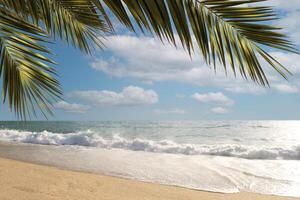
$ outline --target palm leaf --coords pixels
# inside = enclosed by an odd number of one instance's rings
[[[22,119],[30,118],[31,112],[36,116],[36,109],[40,110],[45,117],[52,113],[51,109],[53,101],[60,97],[62,93],[60,89],[59,83],[53,76],[56,72],[47,65],[54,62],[43,55],[51,52],[41,44],[53,37],[58,37],[65,40],[74,46],[87,53],[90,53],[90,47],[95,46],[102,48],[103,44],[100,38],[102,34],[112,32],[111,25],[107,25],[106,21],[102,20],[102,15],[98,15],[96,6],[92,1],[80,0],[2,0],[0,4],[2,6],[0,15],[0,41],[1,57],[0,72],[3,79],[3,103],[7,100],[10,108],[14,110],[17,116]],[[44,26],[45,30],[40,29]]]
[[[48,66],[47,63],[55,63],[43,55],[51,52],[41,44],[46,34],[40,29],[15,15],[0,9],[0,54],[0,74],[3,80],[2,89],[3,103],[8,99],[8,106],[15,111],[16,115],[22,119],[25,119],[31,116],[30,114],[31,110],[35,116],[37,107],[45,116],[50,113],[51,115],[51,105],[53,100],[60,98],[61,92],[58,81],[53,76],[55,73],[54,69]]]
[[[165,39],[176,46],[178,42],[176,38],[178,35],[181,45],[191,54],[198,48],[205,60],[216,69],[216,63],[220,62],[226,71],[229,66],[235,75],[237,71],[245,78],[250,78],[261,85],[269,85],[268,81],[260,62],[260,57],[286,79],[289,71],[264,49],[268,47],[297,53],[293,45],[287,40],[286,36],[280,33],[278,28],[265,23],[276,18],[275,14],[270,7],[258,6],[255,3],[267,0],[1,0],[0,5],[0,72],[3,82],[3,102],[7,99],[9,107],[14,110],[19,117],[23,119],[30,115],[31,111],[35,114],[37,108],[46,116],[51,110],[52,101],[60,97],[61,93],[59,84],[55,77],[55,70],[48,65],[54,62],[45,56],[51,52],[42,44],[56,37],[64,40],[84,52],[90,53],[93,46],[103,47],[102,39],[108,33],[112,33],[114,29],[110,13],[114,14],[119,21],[132,31],[137,32],[139,28],[143,32],[149,32],[164,41]]]
[[[238,70],[245,79],[249,77],[254,81],[263,85],[269,85],[268,80],[260,63],[259,58],[266,60],[275,70],[285,78],[289,71],[263,49],[265,46],[297,53],[297,51],[291,43],[287,40],[286,36],[278,32],[279,28],[264,23],[276,18],[274,11],[270,7],[262,6],[254,6],[250,7],[247,5],[267,0],[163,0],[103,0],[104,4],[115,14],[118,20],[133,31],[135,22],[142,31],[146,30],[156,35],[162,40],[166,39],[176,45],[175,35],[178,35],[181,43],[186,50],[190,53],[194,51],[193,36],[196,38],[197,45],[208,64],[212,64],[216,68],[217,61],[221,63],[226,71],[229,65],[235,75]]]
[[[62,39],[83,51],[90,54],[90,47],[96,46],[102,48],[104,46],[101,40],[105,33],[109,33],[113,32],[111,23],[107,15],[101,5],[95,4],[90,0],[18,0],[4,0],[1,4],[11,11],[13,11],[23,18],[30,21],[39,27],[44,26],[50,37],[55,37],[57,36]],[[98,14],[98,10],[100,10],[100,14]]]
[[[82,0],[55,0],[53,1],[44,1],[45,11],[50,10],[50,15],[49,19],[45,17],[45,24],[47,25],[47,29],[51,30],[51,34],[57,35],[61,38],[64,38],[67,42],[79,47],[83,51],[90,54],[90,46],[96,45],[101,48],[103,47],[103,43],[100,39],[103,33],[110,32],[110,29],[102,18],[102,16],[97,13],[96,8],[92,1]]]

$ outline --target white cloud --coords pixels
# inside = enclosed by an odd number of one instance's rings
[[[289,11],[298,10],[299,8],[299,1],[297,0],[267,0],[269,1],[262,2],[259,4],[264,5],[273,6],[274,9],[279,10],[284,10]]]
[[[286,66],[287,66],[289,71],[294,75],[296,75],[300,74],[300,55],[295,54],[291,53],[275,52],[271,52],[270,54],[275,58],[281,63],[282,63]]]
[[[271,0],[267,1],[264,1],[260,3],[256,4],[252,4],[254,5],[267,6],[272,6],[277,13],[279,17],[279,19],[273,21],[273,25],[283,28],[283,32],[287,34],[292,40],[292,41],[298,43],[296,44],[300,44],[300,21],[298,20],[300,16],[300,7],[299,0]]]
[[[227,78],[221,66],[217,64],[217,73],[215,74],[214,70],[208,67],[206,63],[198,53],[191,59],[181,47],[175,48],[171,45],[167,43],[163,44],[157,39],[150,37],[142,37],[121,35],[108,37],[107,50],[113,55],[109,58],[105,58],[99,57],[91,63],[92,68],[114,77],[127,77],[137,79],[144,83],[150,84],[154,82],[163,81],[174,81],[186,83],[199,86],[204,86],[223,88],[227,91],[235,93],[264,94],[267,90],[250,82],[243,80],[239,75],[236,79],[229,71]],[[300,56],[291,53],[271,52],[271,54],[277,57],[279,61],[289,68],[296,75],[300,74]],[[267,74],[271,84],[278,84],[283,82],[283,78],[279,76],[264,61],[263,66]]]
[[[229,110],[225,108],[219,107],[215,107],[211,109],[211,112],[217,114],[225,114],[229,113]]]
[[[125,87],[120,93],[113,91],[103,90],[99,91],[95,90],[85,91],[77,91],[72,93],[71,96],[79,98],[79,99],[87,101],[97,105],[128,106],[154,104],[158,102],[158,95],[155,91],[151,90],[145,90],[142,88],[134,86],[127,86],[129,87]]]
[[[274,24],[280,27],[282,27],[284,32],[290,37],[291,37],[292,41],[298,44],[300,44],[300,19],[299,21],[300,15],[300,5],[299,0],[272,0],[264,3],[266,4],[264,5],[268,4],[272,6],[277,10],[280,11],[279,19],[274,21]]]
[[[288,84],[278,84],[274,86],[274,89],[280,92],[285,93],[298,93],[299,91],[300,90],[296,87]]]
[[[155,109],[154,112],[155,114],[162,115],[178,114],[179,114],[181,115],[186,113],[186,111],[181,109],[175,108],[173,109],[167,110],[159,109]]]
[[[65,112],[76,113],[83,113],[87,112],[90,108],[90,106],[83,105],[74,103],[69,103],[64,101],[60,101],[54,104],[54,106],[55,108],[64,110]]]
[[[266,93],[266,88],[261,87],[256,85],[249,85],[246,87],[242,85],[241,86],[239,85],[234,85],[236,86],[226,87],[225,86],[225,90],[233,93],[242,94],[249,94],[260,95]]]
[[[292,11],[286,14],[287,15],[283,17],[275,24],[283,28],[284,32],[288,34],[288,35],[292,40],[294,42],[298,44],[300,44],[300,19],[299,21],[300,15],[300,11],[296,10],[298,11]],[[300,7],[299,5],[298,9]]]
[[[233,105],[234,103],[234,101],[229,98],[222,93],[220,92],[215,92],[217,93],[209,92],[211,93],[199,94],[201,93],[196,93],[191,96],[191,97],[200,102],[205,103],[219,103],[225,105]]]
[[[240,78],[235,78],[230,72],[227,78],[221,66],[217,66],[218,70],[217,75],[212,68],[208,67],[206,63],[198,53],[191,59],[186,51],[185,51],[180,47],[176,48],[168,43],[162,44],[161,41],[151,37],[141,37],[120,35],[108,37],[107,48],[113,55],[111,58],[105,59],[100,57],[91,63],[91,67],[96,70],[115,77],[128,77],[137,79],[143,82],[150,83],[160,81],[175,81],[193,84],[199,86],[226,86],[229,88],[235,85],[249,85]]]

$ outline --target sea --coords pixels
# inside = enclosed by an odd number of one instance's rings
[[[102,174],[124,178],[207,191],[226,193],[234,193],[242,191],[278,195],[300,197],[300,121],[130,121],[58,122],[48,121],[34,122],[0,122],[0,156],[75,170]]]

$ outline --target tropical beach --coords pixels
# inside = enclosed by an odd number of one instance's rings
[[[54,199],[61,200],[70,199],[97,200],[101,199],[106,200],[121,200],[125,199],[140,200],[158,200],[162,199],[171,200],[179,199],[186,200],[191,200],[195,199],[208,200],[212,199],[221,200],[250,200],[254,199],[261,200],[292,200],[297,198],[292,198],[266,195],[262,195],[250,193],[224,194],[199,191],[169,186],[165,186],[156,184],[152,184],[100,175],[90,174],[64,170],[47,166],[33,164],[0,158],[0,199],[11,200],[38,200],[43,199],[47,200]]]
[[[15,196],[14,199],[31,198],[59,199],[68,197],[72,199],[79,195],[83,199],[119,199],[127,195],[131,199],[193,199],[197,197],[204,199],[214,198],[219,199],[243,199],[247,198],[268,199],[300,198],[299,149],[299,137],[297,136],[300,125],[298,121],[209,121],[127,122],[27,122],[21,124],[17,122],[1,122],[0,136],[1,178],[3,182],[1,195],[24,194]],[[277,137],[274,141],[274,132]]]
[[[300,43],[300,0],[0,0],[0,78],[1,96],[0,119],[0,200],[82,200],[144,200],[230,200],[285,200],[300,199]]]

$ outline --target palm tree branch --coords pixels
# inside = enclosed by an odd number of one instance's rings
[[[107,33],[113,32],[111,23],[104,9],[101,5],[95,4],[96,0],[34,0],[36,1],[28,0],[4,0],[0,4],[9,10],[15,12],[20,17],[28,21],[30,21],[37,26],[44,26],[50,36],[57,36],[83,51],[90,54],[90,48],[96,46],[101,48],[104,46],[100,37],[103,37]],[[97,13],[99,9],[100,13]]]
[[[212,39],[211,45],[213,49],[218,49],[217,54],[224,67],[226,68],[226,57],[229,58],[230,64],[235,73],[234,65],[237,64],[242,75],[246,78],[245,68],[252,80],[263,85],[268,84],[268,81],[256,54],[257,53],[265,60],[280,74],[286,79],[286,73],[290,73],[285,67],[263,50],[260,44],[275,48],[293,52],[296,52],[293,45],[286,39],[285,35],[273,31],[278,29],[278,28],[262,24],[254,23],[256,18],[265,21],[273,20],[275,16],[273,10],[267,7],[233,7],[241,4],[265,1],[265,0],[248,1],[248,0],[232,2],[233,1],[227,1],[227,6],[222,3],[218,3],[218,1],[204,0],[206,1],[198,1],[198,2],[202,8],[206,9],[207,15],[213,15],[213,19],[210,20],[212,23],[206,23],[212,26],[206,29],[211,30],[210,35]],[[232,54],[235,54],[238,59],[234,62]]]
[[[3,101],[7,101],[9,106],[22,119],[30,115],[30,110],[35,116],[36,110],[40,110],[44,115],[51,114],[51,106],[53,101],[61,96],[61,92],[59,84],[55,77],[56,71],[48,65],[55,63],[46,56],[51,52],[43,44],[51,38],[59,37],[88,54],[91,47],[95,46],[103,47],[102,39],[106,33],[113,33],[113,26],[107,9],[116,16],[119,21],[132,31],[137,32],[136,24],[142,32],[149,32],[158,37],[162,42],[166,40],[176,46],[179,43],[191,54],[198,49],[208,64],[217,68],[217,63],[221,63],[227,73],[229,65],[235,75],[238,71],[245,79],[249,78],[261,85],[270,85],[262,67],[261,60],[266,62],[286,79],[289,71],[263,48],[268,47],[296,53],[298,52],[285,35],[279,32],[280,28],[268,25],[265,22],[276,19],[276,15],[270,7],[264,6],[257,6],[256,3],[268,0],[33,0],[2,0],[0,4],[0,75],[3,79]]]
[[[44,116],[52,113],[51,108],[52,102],[60,98],[62,93],[60,89],[59,83],[55,77],[55,70],[47,65],[55,62],[42,55],[51,53],[46,47],[41,44],[42,41],[46,42],[44,35],[44,31],[38,28],[32,24],[24,20],[13,13],[3,12],[0,10],[0,75],[3,79],[2,90],[2,94],[3,102],[8,102],[8,106],[13,109],[18,117],[25,120],[33,114],[36,115],[36,109],[39,109]]]
[[[104,19],[102,19],[102,15],[97,14],[96,8],[92,1],[84,0],[80,1],[76,0],[59,0],[49,1],[43,0],[45,9],[44,8],[45,12],[50,11],[49,15],[50,17],[44,19],[47,29],[51,30],[51,34],[55,36],[57,35],[61,38],[63,38],[74,46],[87,53],[90,53],[90,47],[95,45],[101,48],[104,46],[100,38],[103,34],[111,31],[110,27],[109,27]],[[44,16],[47,16],[46,12]]]
[[[190,53],[194,50],[194,38],[203,56],[208,64],[212,64],[215,68],[218,60],[224,67],[226,72],[229,64],[234,73],[238,70],[244,78],[250,77],[254,81],[265,86],[269,84],[267,78],[261,65],[261,58],[266,61],[280,74],[285,78],[289,71],[264,50],[264,46],[297,53],[299,53],[285,36],[279,32],[280,28],[268,25],[264,23],[277,18],[274,12],[269,6],[257,6],[254,4],[265,0],[161,0],[104,0],[98,2],[105,4],[117,18],[118,20],[131,30],[136,31],[133,24],[136,23],[142,31],[147,30],[156,35],[162,40],[166,39],[170,42],[176,45],[175,35],[178,35],[180,41],[184,48]],[[247,7],[246,4],[255,6]]]

